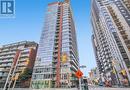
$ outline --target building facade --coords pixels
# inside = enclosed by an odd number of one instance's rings
[[[47,88],[65,88],[78,87],[78,80],[75,75],[75,72],[78,70],[79,66],[79,61],[77,48],[76,33],[73,18],[72,12],[69,0],[65,0],[64,2],[56,2],[48,4],[48,6],[45,19],[44,29],[41,36],[36,60],[34,70],[33,68],[32,83],[31,81],[32,88],[38,88],[36,89]],[[67,57],[65,61],[62,61],[62,56],[65,55]]]
[[[0,88],[14,87],[25,88],[30,87],[31,73],[31,71],[33,67],[36,55],[37,49],[38,44],[34,42],[27,41],[24,41],[20,42],[4,45],[0,48]],[[30,71],[30,76],[23,75],[26,70]],[[24,79],[21,78],[26,78]]]
[[[92,84],[98,84],[98,81],[100,77],[99,71],[97,67],[92,69],[91,70],[89,73],[89,83]]]
[[[108,80],[114,85],[123,85],[125,80],[128,84],[128,80],[130,82],[130,41],[130,21],[129,23],[130,17],[130,7],[129,9],[130,4],[129,0],[92,0],[91,17],[92,15],[91,22],[92,20],[93,31],[92,40],[97,64],[100,74]]]

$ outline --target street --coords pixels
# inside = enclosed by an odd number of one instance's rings
[[[89,87],[89,90],[130,90],[130,88],[113,88],[101,87]]]

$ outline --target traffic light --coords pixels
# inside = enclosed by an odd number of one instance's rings
[[[61,58],[61,62],[64,63],[66,63],[68,59],[68,57],[66,53],[63,53]]]

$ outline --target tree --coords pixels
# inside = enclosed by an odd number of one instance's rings
[[[23,73],[20,74],[19,79],[20,81],[29,80],[27,79],[31,78],[32,74],[32,69],[26,68]]]

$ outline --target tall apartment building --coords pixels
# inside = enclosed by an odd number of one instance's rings
[[[92,0],[91,11],[91,17],[92,22],[93,30],[92,40],[95,54],[98,68],[101,75],[112,82],[112,84],[123,84],[123,80],[128,80],[130,83],[130,4],[129,0]]]
[[[89,73],[89,77],[93,79],[98,79],[99,77],[99,72],[97,67],[96,67],[92,69],[91,70]]]
[[[44,29],[41,36],[36,60],[35,65],[33,72],[32,81],[32,88],[39,88],[37,89],[44,88],[65,88],[78,87],[78,81],[75,75],[75,73],[79,67],[79,60],[78,55],[76,37],[76,33],[73,18],[72,12],[69,0],[65,0],[64,2],[56,2],[48,4],[48,6],[45,19]],[[67,60],[64,64],[62,61],[61,56],[65,54],[66,56],[67,54]]]
[[[96,67],[92,69],[91,70],[89,73],[89,81],[93,84],[97,84],[100,77],[100,75],[97,67]],[[96,83],[93,83],[94,82]]]
[[[11,87],[14,85],[14,87],[26,88],[24,87],[30,87],[31,73],[32,68],[33,68],[36,55],[37,48],[38,44],[34,42],[28,41],[24,41],[20,42],[4,45],[0,48],[0,88],[4,88]],[[26,71],[30,72],[30,76],[28,73],[29,76],[24,75],[24,72]]]

